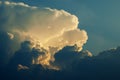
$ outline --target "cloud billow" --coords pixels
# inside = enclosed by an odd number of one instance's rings
[[[39,8],[34,6],[30,6],[26,4],[22,3],[17,3],[6,1],[0,1],[0,31],[5,33],[13,43],[11,44],[13,45],[8,45],[12,48],[12,53],[8,53],[8,54],[13,56],[13,54],[17,51],[19,51],[21,43],[25,42],[26,41],[30,41],[31,45],[29,47],[33,48],[38,49],[38,53],[41,52],[47,52],[43,55],[37,56],[35,60],[35,58],[33,58],[33,64],[41,64],[44,66],[48,66],[52,65],[50,63],[55,61],[54,57],[55,53],[62,49],[63,47],[68,46],[72,46],[76,45],[78,47],[77,50],[77,51],[81,51],[82,49],[82,47],[86,42],[88,38],[86,31],[82,30],[81,31],[78,27],[78,24],[79,22],[77,17],[63,10],[60,10],[48,8]],[[15,44],[15,48],[13,47]],[[2,36],[0,36],[0,37],[4,37]],[[7,43],[9,44],[9,42]],[[17,44],[17,48],[16,46]],[[25,50],[24,48],[23,50]],[[7,54],[6,56],[8,56]],[[42,50],[44,51],[41,51]]]

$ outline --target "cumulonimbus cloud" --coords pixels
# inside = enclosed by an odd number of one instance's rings
[[[72,46],[76,45],[78,47],[77,50],[80,51],[81,51],[82,47],[86,42],[88,38],[86,31],[82,30],[81,31],[78,27],[79,22],[77,17],[63,10],[60,10],[48,8],[41,8],[30,6],[26,4],[22,3],[17,3],[5,1],[1,1],[0,4],[0,31],[6,32],[11,40],[15,40],[17,38],[19,44],[22,42],[26,41],[26,40],[31,42],[32,43],[31,48],[43,48],[38,50],[45,50],[46,52],[46,56],[44,55],[43,57],[42,55],[37,57],[37,59],[33,59],[33,63],[36,64],[41,64],[44,66],[50,66],[50,62],[52,62],[56,59],[54,59],[54,54],[61,49],[66,46]],[[11,47],[15,45],[13,44],[12,44]]]

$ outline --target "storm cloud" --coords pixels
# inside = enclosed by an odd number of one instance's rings
[[[30,6],[26,4],[22,3],[18,3],[5,1],[0,1],[0,80],[54,80],[106,80],[111,80],[120,79],[119,75],[120,73],[120,47],[115,48],[103,51],[98,54],[99,55],[94,56],[90,51],[86,50],[82,50],[83,45],[85,44],[88,38],[86,31],[82,30],[81,31],[78,27],[79,22],[77,17],[63,10],[60,10],[48,8],[41,8],[34,6]]]
[[[30,6],[26,4],[22,3],[17,3],[6,1],[1,1],[0,4],[0,31],[5,33],[9,39],[9,40],[13,42],[13,44],[9,45],[12,49],[12,52],[9,51],[8,54],[13,56],[13,54],[17,51],[18,53],[19,49],[21,49],[25,50],[26,48],[25,49],[20,46],[22,42],[29,41],[30,43],[31,44],[26,47],[29,47],[31,49],[37,49],[38,53],[41,54],[36,57],[32,58],[33,65],[34,64],[41,64],[44,66],[49,66],[51,65],[50,62],[54,62],[55,61],[54,57],[55,53],[62,49],[63,47],[68,46],[72,46],[76,45],[77,47],[76,51],[81,51],[82,49],[82,47],[86,42],[88,38],[86,31],[82,30],[81,31],[78,27],[78,24],[79,22],[77,17],[63,10],[60,10],[48,8],[41,8],[33,6]],[[18,46],[14,48],[14,47],[12,46],[16,45]],[[8,43],[2,45],[10,44],[9,43],[7,40]],[[44,56],[42,53],[41,52],[44,52]],[[6,53],[5,51],[3,54]],[[1,35],[0,37],[2,37]],[[15,42],[17,43],[14,43]]]
[[[56,63],[60,66],[61,70],[51,69],[45,68],[40,64],[32,64],[32,65],[28,62],[27,61],[26,56],[23,56],[21,57],[23,60],[19,62],[21,64],[16,65],[16,67],[14,67],[15,65],[15,61],[16,62],[18,61],[13,60],[9,65],[3,68],[2,68],[0,72],[3,73],[0,75],[2,79],[3,80],[9,80],[7,79],[15,80],[19,80],[23,79],[30,80],[49,80],[47,79],[54,80],[67,80],[65,79],[74,80],[102,80],[100,79],[104,80],[109,79],[109,80],[120,79],[119,75],[120,73],[119,66],[120,68],[120,61],[119,63],[120,57],[120,47],[119,47],[112,49],[106,50],[102,52],[98,53],[100,54],[96,56],[92,56],[92,54],[88,51],[84,51],[78,52],[74,51],[75,47],[65,47],[65,48],[61,50],[56,54],[55,55],[56,60],[55,63]],[[24,53],[27,55],[29,55],[29,53]],[[18,56],[17,58],[19,58]],[[14,66],[13,64],[14,62]],[[20,57],[20,54],[19,55]]]

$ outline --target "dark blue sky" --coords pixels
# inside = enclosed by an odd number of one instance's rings
[[[85,29],[87,31],[89,38],[87,43],[84,47],[84,49],[88,49],[89,50],[94,54],[95,54],[106,49],[112,48],[120,45],[119,43],[120,37],[119,38],[120,30],[119,32],[120,28],[120,1],[118,0],[10,0],[12,1],[19,2],[23,2],[30,5],[34,6],[43,7],[47,7],[59,9],[63,9],[71,13],[76,15],[79,19],[80,23],[79,24],[80,29]]]

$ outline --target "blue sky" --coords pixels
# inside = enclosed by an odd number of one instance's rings
[[[119,6],[120,1],[118,0],[12,0],[10,1],[23,2],[33,6],[44,7],[48,7],[52,8],[61,9],[65,10],[71,13],[76,15],[79,19],[80,23],[79,24],[80,29],[85,29],[87,31],[89,38],[87,43],[84,47],[84,49],[88,49],[90,51],[94,54],[95,54],[106,49],[112,48],[116,47],[120,45],[119,43],[120,37],[119,38],[120,30],[120,11],[120,4]]]

